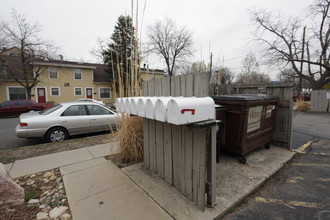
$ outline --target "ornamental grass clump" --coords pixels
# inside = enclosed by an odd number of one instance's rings
[[[295,103],[295,110],[301,112],[306,112],[310,110],[310,102],[306,102],[298,99]]]
[[[115,162],[128,163],[132,163],[139,162],[143,160],[143,118],[136,116],[125,116],[122,113],[122,121],[118,130],[115,135],[115,139],[119,145],[120,152],[114,157]]]

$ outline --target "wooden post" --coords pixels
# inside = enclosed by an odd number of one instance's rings
[[[207,173],[207,179],[208,189],[209,189],[207,193],[207,205],[213,208],[216,202],[216,126],[213,126],[210,128],[211,142],[209,146],[208,154]]]

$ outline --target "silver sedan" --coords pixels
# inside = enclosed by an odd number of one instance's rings
[[[73,102],[71,103],[62,103],[51,107],[42,111],[25,113],[21,114],[19,118],[19,123],[16,127],[16,136],[23,138],[38,138],[43,137],[46,141],[51,142],[62,141],[73,135],[116,129],[116,124],[120,123],[120,115],[114,112],[102,105],[96,103],[78,102]]]

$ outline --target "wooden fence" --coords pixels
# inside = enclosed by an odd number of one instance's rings
[[[207,156],[210,128],[196,129],[190,127],[174,125],[144,118],[143,124],[144,132],[144,167],[155,173],[162,178],[168,183],[172,185],[195,203],[200,208],[204,211],[205,201],[205,185],[207,177]],[[208,96],[208,74],[191,74],[155,79],[143,83],[142,88],[142,92],[143,96],[190,96],[203,97]]]
[[[311,94],[311,111],[316,112],[330,112],[330,90],[313,90]]]
[[[272,142],[281,146],[291,149],[292,145],[292,125],[293,103],[292,97],[293,89],[293,85],[282,85],[276,84],[274,85],[259,85],[239,86],[235,86],[235,90],[237,94],[257,94],[261,91],[265,92],[268,95],[278,96],[280,100],[279,100],[277,113],[276,115],[276,119],[274,132],[272,138]]]

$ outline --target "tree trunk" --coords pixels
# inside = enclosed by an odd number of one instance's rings
[[[31,88],[27,88],[29,89],[26,89],[27,97],[28,100],[31,100]]]

